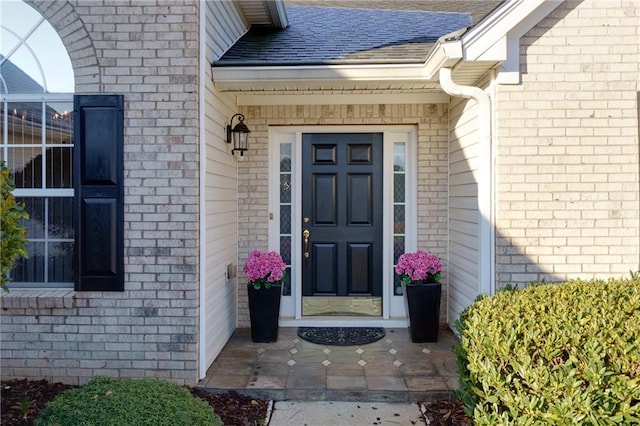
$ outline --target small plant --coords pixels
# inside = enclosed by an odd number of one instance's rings
[[[7,285],[9,279],[8,274],[15,266],[18,259],[27,257],[26,243],[26,230],[20,224],[20,220],[27,220],[29,217],[25,210],[24,205],[16,203],[12,192],[15,188],[14,182],[9,169],[4,162],[0,164],[0,286],[5,292],[9,291]]]
[[[35,421],[35,426],[66,425],[97,425],[178,426],[223,425],[222,421],[213,411],[209,404],[193,395],[185,388],[175,384],[156,379],[117,379],[98,377],[83,386],[66,391],[48,404]]]
[[[21,417],[24,419],[26,418],[31,408],[32,402],[28,398],[24,398],[20,403],[12,407],[11,408],[18,411]]]
[[[258,250],[254,250],[250,255],[244,266],[243,270],[248,279],[250,284],[257,290],[261,288],[269,289],[273,285],[283,284],[284,278],[284,272],[287,267],[279,253],[273,251],[269,252],[265,252]]]
[[[395,268],[395,271],[404,285],[414,284],[435,283],[439,282],[441,275],[441,263],[439,258],[433,254],[421,250],[413,253],[405,253],[401,255]]]

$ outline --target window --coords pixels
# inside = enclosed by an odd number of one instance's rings
[[[73,287],[77,290],[124,291],[124,194],[123,147],[124,97],[120,95],[73,95],[73,73],[70,60],[61,41],[51,26],[33,9],[24,3],[11,2],[11,7],[0,1],[0,12],[3,17],[0,44],[0,160],[7,163],[16,181],[15,198],[25,203],[30,216],[26,222],[29,256],[10,273],[15,286],[36,287]]]
[[[74,194],[73,158],[74,154],[73,120],[73,72],[70,59],[54,29],[36,10],[22,2],[11,2],[10,7],[6,2],[0,5],[3,18],[0,28],[0,160],[6,163],[12,172],[16,186],[14,193],[18,202],[24,202],[30,217],[24,224],[27,231],[29,258],[20,261],[10,275],[15,286],[36,287],[72,287],[74,282],[74,229],[73,222]]]
[[[73,285],[73,248],[74,240],[73,217],[74,192],[73,185],[73,141],[72,102],[10,102],[5,99],[2,103],[2,150],[0,159],[6,163],[12,172],[16,187],[14,194],[18,202],[24,202],[30,217],[24,225],[27,230],[29,259],[22,259],[10,274],[14,285],[37,287],[69,287]]]

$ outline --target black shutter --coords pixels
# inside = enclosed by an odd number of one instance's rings
[[[74,129],[75,151],[74,157],[75,195],[75,256],[76,276],[75,289],[81,291],[124,291],[123,257],[124,247],[123,235],[124,198],[123,183],[123,124],[124,120],[122,95],[74,95]]]

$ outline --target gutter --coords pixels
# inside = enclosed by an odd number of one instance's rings
[[[475,86],[465,86],[457,84],[452,80],[452,68],[441,68],[439,72],[440,84],[443,90],[451,96],[472,99],[478,104],[478,136],[479,156],[478,199],[479,221],[479,245],[478,249],[479,283],[478,290],[480,294],[493,294],[495,290],[495,279],[494,270],[495,248],[493,243],[495,236],[493,209],[493,172],[491,122],[491,101],[489,95],[483,90]]]

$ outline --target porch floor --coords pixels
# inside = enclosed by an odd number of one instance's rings
[[[458,388],[458,379],[455,356],[451,350],[458,338],[448,329],[441,329],[438,343],[412,343],[407,328],[385,328],[386,336],[375,343],[358,346],[326,346],[307,342],[298,337],[296,327],[279,327],[277,343],[252,343],[249,329],[237,329],[220,354],[209,369],[206,376],[197,386],[212,392],[223,392],[232,390],[261,399],[282,401],[287,400],[367,401],[384,402],[416,402],[450,398],[453,390]]]

